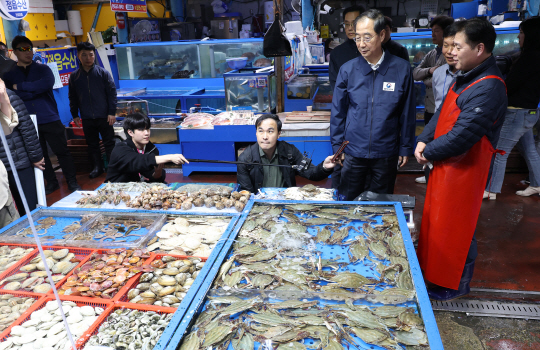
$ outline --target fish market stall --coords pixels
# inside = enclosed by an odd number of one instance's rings
[[[163,334],[173,335],[168,343],[159,340],[155,349],[195,349],[211,347],[234,347],[257,348],[262,345],[283,348],[301,349],[332,346],[338,348],[349,346],[359,349],[403,349],[407,346],[420,345],[424,348],[443,349],[442,344],[402,210],[399,203],[264,201],[256,200],[237,235],[230,237],[183,319],[176,326],[172,321]]]

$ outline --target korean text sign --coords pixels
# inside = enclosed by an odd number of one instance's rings
[[[112,12],[147,12],[146,0],[110,0],[111,7]]]
[[[76,48],[71,48],[51,49],[39,50],[43,56],[47,63],[54,62],[57,64],[60,77],[61,81],[64,86],[68,85],[70,75],[78,68],[78,64],[77,53]]]

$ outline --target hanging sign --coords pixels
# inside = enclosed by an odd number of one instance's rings
[[[146,0],[111,0],[110,2],[111,6],[111,10],[115,12],[142,12],[146,13],[147,9]],[[1,2],[5,0],[0,0]]]
[[[63,48],[41,49],[37,52],[40,52],[43,58],[42,62],[47,64],[54,63],[57,65],[60,80],[64,86],[69,85],[69,78],[72,72],[74,72],[78,67],[77,52],[75,46],[70,48]]]
[[[23,18],[27,15],[29,7],[29,0],[0,0],[0,16],[8,20],[19,20]]]

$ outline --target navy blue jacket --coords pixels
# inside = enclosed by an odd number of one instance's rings
[[[502,126],[507,107],[506,87],[499,79],[486,79],[465,90],[471,84],[485,76],[492,75],[502,77],[499,69],[496,64],[496,59],[492,56],[477,67],[465,73],[461,73],[457,76],[453,91],[459,94],[464,91],[459,97],[456,102],[461,112],[452,130],[434,140],[434,133],[444,100],[442,104],[418,138],[418,142],[427,143],[423,154],[425,158],[431,161],[438,161],[465,153],[485,135],[491,142],[494,149]]]
[[[86,119],[107,118],[108,115],[115,115],[117,100],[115,82],[107,70],[95,65],[87,72],[82,67],[72,73],[69,79],[69,90],[70,110],[73,118],[80,116],[83,120]]]
[[[55,81],[54,76],[50,68],[46,65],[32,62],[26,69],[26,75],[22,67],[16,66],[11,70],[4,74],[4,80],[8,88],[15,91],[20,98],[24,101],[29,114],[36,114],[38,124],[43,124],[61,120],[60,119],[57,106],[53,93],[53,88]],[[17,90],[13,89],[13,84],[17,84]]]
[[[342,142],[346,140],[350,142],[346,148],[345,153],[354,157],[363,158],[385,158],[393,156],[412,156],[414,149],[415,126],[416,112],[412,73],[409,62],[385,52],[385,57],[377,70],[373,71],[371,67],[362,56],[349,61],[342,66],[339,72],[333,96],[331,118],[331,141],[334,153],[338,150]]]

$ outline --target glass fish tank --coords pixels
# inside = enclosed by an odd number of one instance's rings
[[[124,118],[129,114],[136,113],[140,113],[144,115],[148,116],[149,112],[148,106],[148,102],[144,100],[137,100],[133,101],[125,100],[121,100],[117,102],[116,117],[120,117]]]
[[[228,66],[226,59],[247,57],[246,67],[255,67],[260,68],[272,65],[272,60],[267,58],[263,54],[263,39],[254,38],[250,39],[197,40],[191,41],[119,44],[115,45],[120,80],[143,80],[176,79],[221,78],[224,73],[231,70]]]
[[[398,33],[392,33],[392,40],[393,40],[402,45],[408,50],[410,63],[415,68],[423,59],[427,53],[436,47],[432,40],[430,31],[422,31],[424,32]],[[518,30],[517,28],[496,28],[497,36],[495,47],[493,51],[493,55],[509,55],[519,50],[519,42],[517,38]]]
[[[253,69],[255,68],[235,70],[224,74],[226,107],[227,111],[243,110],[258,113],[275,113],[276,109],[276,79],[273,67],[269,67],[264,69]]]

